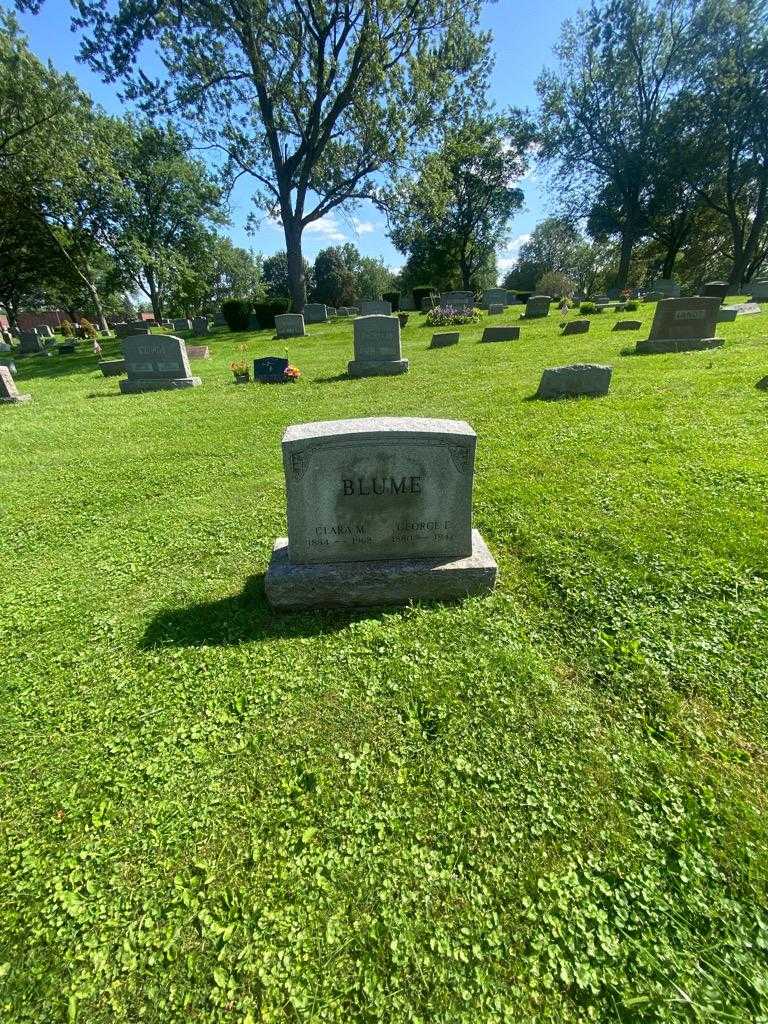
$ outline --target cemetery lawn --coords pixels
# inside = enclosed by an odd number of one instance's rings
[[[431,332],[414,313],[402,339],[411,372],[399,378],[346,379],[352,324],[313,325],[287,351],[304,375],[294,386],[233,385],[228,367],[243,340],[252,356],[284,353],[269,333],[213,333],[210,360],[191,363],[203,386],[182,392],[118,397],[118,380],[101,378],[91,354],[18,360],[18,386],[33,402],[0,408],[3,571],[0,577],[0,1020],[10,1022],[333,1022],[483,1024],[491,1022],[768,1021],[768,395],[754,386],[768,371],[768,312],[719,325],[723,350],[645,357],[620,354],[649,332],[653,306],[636,313],[593,315],[590,334],[559,338],[558,315],[522,325],[521,341],[479,345],[482,327],[462,327],[459,346],[429,351]],[[264,602],[263,577],[274,538],[286,534],[280,437],[290,423],[373,415],[466,418],[479,434],[474,520],[500,565],[495,594],[454,606],[272,615]],[[606,399],[531,402],[543,367],[575,361],[610,362],[615,376]],[[611,333],[615,320],[638,316],[643,331]],[[494,324],[519,323],[514,308]]]

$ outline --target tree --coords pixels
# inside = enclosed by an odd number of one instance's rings
[[[330,247],[320,251],[316,256],[313,269],[314,281],[313,296],[314,300],[336,307],[353,305],[359,294],[357,286],[361,263],[360,253],[351,242],[340,246]]]
[[[455,111],[463,86],[481,92],[488,72],[488,35],[475,32],[481,0],[231,0],[195,0],[158,7],[156,0],[123,0],[114,12],[101,0],[78,1],[76,25],[93,30],[83,49],[84,57],[109,81],[124,80],[128,98],[141,98],[147,110],[165,113],[174,111],[196,127],[209,144],[225,151],[235,174],[249,176],[256,182],[255,203],[280,220],[285,235],[290,292],[295,309],[302,310],[306,295],[302,257],[302,234],[306,226],[340,206],[376,194],[371,174],[397,166],[407,148],[427,136],[433,124]],[[164,73],[159,81],[148,80],[139,53],[146,44],[155,44]],[[38,11],[43,0],[20,0],[22,6]]]
[[[621,244],[616,283],[620,287],[626,284],[634,245],[648,231],[648,192],[663,149],[676,141],[670,134],[670,122],[664,117],[687,72],[688,52],[692,45],[691,27],[693,0],[605,0],[595,3],[574,22],[565,21],[556,52],[561,63],[557,72],[544,72],[537,81],[542,120],[539,158],[556,163],[560,185],[567,190],[579,215],[592,214],[592,224],[598,234],[618,234]]]
[[[359,269],[357,274],[355,291],[358,298],[363,299],[377,299],[386,291],[390,290],[394,283],[394,276],[381,258],[361,257]]]
[[[278,252],[264,259],[262,271],[264,284],[267,294],[271,297],[291,297],[291,277],[288,256],[286,252]],[[303,259],[302,268],[302,280],[306,283],[308,288],[312,288],[311,274],[309,264]]]
[[[514,212],[522,206],[522,191],[515,185],[526,169],[530,129],[520,116],[500,118],[475,114],[447,131],[438,150],[426,154],[417,161],[415,177],[395,183],[385,196],[390,222],[389,234],[398,249],[410,256],[428,247],[439,253],[445,266],[453,265],[458,273],[458,282],[465,290],[479,287],[479,277],[498,247],[504,242],[508,225]]]
[[[196,248],[193,239],[211,225],[225,222],[222,193],[201,161],[192,159],[187,155],[188,143],[172,126],[159,127],[148,123],[138,124],[126,118],[119,148],[112,154],[125,188],[115,211],[114,251],[134,289],[140,290],[149,298],[155,319],[162,320],[164,291],[169,284],[191,268],[185,266],[185,249]]]
[[[36,221],[29,219],[26,204],[17,197],[6,195],[0,207],[0,302],[7,316],[12,330],[19,331],[18,315],[22,308],[43,305],[45,298],[46,288],[63,270],[58,252],[52,247],[46,233],[42,231]]]

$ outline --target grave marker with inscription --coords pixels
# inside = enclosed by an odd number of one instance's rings
[[[329,317],[328,309],[325,304],[317,303],[307,303],[304,307],[303,313],[305,324],[323,323],[328,321]]]
[[[201,382],[200,377],[192,376],[184,341],[177,337],[169,335],[138,335],[123,339],[122,346],[128,379],[119,383],[120,391],[125,394],[159,390],[168,390],[198,386]]]
[[[526,319],[540,318],[549,316],[551,297],[546,295],[533,295],[527,300],[525,313],[524,315]]]
[[[724,344],[724,340],[714,337],[721,301],[716,297],[664,298],[657,303],[649,339],[637,343],[635,351],[642,354],[665,353],[718,348]]]
[[[253,372],[254,380],[260,383],[274,383],[285,384],[293,379],[285,376],[285,372],[289,365],[289,359],[282,357],[276,357],[270,356],[259,358],[254,360]]]
[[[391,315],[392,311],[392,305],[390,301],[376,300],[365,300],[360,303],[359,311],[361,316],[378,315]]]
[[[208,335],[210,332],[210,328],[209,321],[207,316],[199,316],[194,318],[192,325],[193,336],[199,337]]]
[[[440,305],[444,307],[450,307],[458,309],[474,307],[474,293],[466,290],[456,290],[442,293],[440,299]]]
[[[485,327],[481,340],[483,342],[498,342],[514,340],[518,340],[520,336],[520,328],[516,326],[500,326],[496,327]]]
[[[433,334],[431,341],[430,348],[438,348],[450,346],[459,343],[460,335],[458,331],[454,332],[443,332]]]
[[[4,365],[0,365],[0,402],[8,404],[15,404],[30,401],[32,396],[19,393],[9,367]]]
[[[400,324],[397,318],[384,315],[359,316],[353,321],[354,335],[354,359],[348,363],[348,372],[351,377],[357,377],[401,374],[408,370],[408,360],[402,358],[400,335]]]
[[[757,302],[768,300],[768,279],[759,279],[751,283],[750,287],[751,293],[751,302]]]
[[[472,529],[471,512],[476,435],[467,422],[383,417],[304,424],[287,428],[282,441],[287,503],[288,537],[277,540],[265,583],[267,596],[273,607],[290,608],[334,605],[398,604],[421,599],[448,599],[486,592],[495,583],[496,565],[478,532]]]
[[[38,335],[35,329],[28,331],[23,331],[19,332],[20,350],[20,354],[33,354],[42,352],[44,347],[41,339]]]
[[[583,333],[588,333],[590,328],[590,321],[585,319],[579,319],[566,322],[561,335],[565,336]]]
[[[508,293],[506,289],[502,288],[486,289],[483,295],[483,306],[488,309],[492,306],[500,305],[504,307],[508,304]]]
[[[277,338],[281,338],[300,337],[305,336],[305,322],[302,314],[292,313],[274,315],[274,319]]]

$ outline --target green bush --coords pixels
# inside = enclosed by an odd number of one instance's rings
[[[420,311],[422,306],[422,302],[424,298],[429,298],[435,290],[432,286],[420,286],[412,288],[412,292],[415,310]]]
[[[535,293],[530,291],[519,291],[515,290],[514,293],[517,297],[522,303],[527,303],[528,299]]]
[[[602,313],[603,309],[595,303],[590,301],[585,301],[580,304],[579,311],[582,314],[595,314]]]
[[[390,301],[393,312],[398,312],[400,308],[399,304],[400,298],[400,293],[397,291],[390,291],[382,294],[383,301]]]
[[[229,328],[233,331],[243,331],[248,329],[249,325],[249,314],[251,309],[251,305],[250,301],[243,299],[231,299],[226,301],[222,305],[221,310]]]
[[[253,304],[252,312],[256,319],[259,329],[275,328],[275,316],[283,314],[289,311],[291,304],[290,298],[286,297],[275,297],[266,301]]]
[[[630,311],[634,311],[639,308],[639,304],[637,300],[628,300],[625,304],[625,310]]]

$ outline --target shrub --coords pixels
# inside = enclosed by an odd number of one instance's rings
[[[275,327],[275,316],[288,312],[291,305],[291,300],[287,297],[276,297],[266,301],[255,303],[252,310],[260,329],[267,329]]]
[[[595,303],[590,301],[585,301],[580,304],[579,311],[582,314],[595,314],[602,313],[603,309]]]
[[[466,324],[481,323],[481,311],[476,308],[459,308],[448,306],[436,306],[425,315],[425,325],[431,327],[439,327]]]
[[[638,300],[628,300],[625,304],[625,310],[629,311],[633,311],[638,309],[639,305]]]
[[[248,300],[240,299],[229,299],[222,304],[221,310],[229,328],[234,331],[243,331],[248,329],[251,304]]]
[[[382,297],[383,301],[390,301],[393,312],[398,312],[400,307],[399,308],[400,293],[396,291],[392,291],[390,292],[383,292]]]
[[[565,274],[557,271],[548,271],[541,276],[536,284],[537,292],[544,295],[549,295],[554,298],[558,298],[562,296],[571,296],[575,290],[575,282]]]
[[[74,329],[72,324],[68,320],[64,320],[60,325],[59,329],[61,333],[64,337],[71,337],[74,333]]]
[[[429,298],[435,290],[430,286],[421,286],[412,288],[412,292],[415,310],[420,311],[422,306],[422,302],[424,298]]]
[[[89,339],[94,339],[98,338],[98,331],[94,325],[90,321],[85,318],[81,318],[80,323],[84,336]]]

